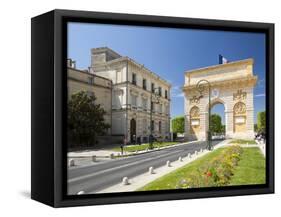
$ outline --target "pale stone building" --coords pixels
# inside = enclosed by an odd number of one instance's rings
[[[91,51],[91,65],[89,69],[91,74],[106,78],[112,81],[112,135],[121,135],[127,137],[128,142],[133,142],[138,139],[142,142],[147,142],[150,134],[150,120],[151,92],[158,88],[160,94],[159,103],[155,104],[155,98],[152,99],[153,104],[152,123],[153,135],[156,137],[168,138],[170,130],[170,91],[171,85],[166,81],[145,67],[130,58],[121,55],[106,47],[99,48],[93,48]]]
[[[202,82],[204,85],[204,91],[200,94],[197,87],[198,82],[203,79],[208,81],[211,86],[211,106],[220,103],[224,105],[225,111],[226,138],[241,138],[254,139],[254,116],[253,93],[253,89],[257,81],[257,76],[253,75],[253,58],[244,60],[233,62],[187,71],[185,74],[185,83],[183,89],[184,94],[185,116],[185,137],[189,140],[206,140],[208,128],[208,111],[209,101],[208,94],[209,94],[207,82]]]
[[[67,83],[68,93],[68,98],[69,100],[72,94],[81,91],[86,91],[90,95],[94,94],[96,98],[96,103],[101,105],[101,106],[106,112],[104,119],[108,124],[112,125],[112,110],[111,106],[112,102],[112,81],[106,78],[97,75],[91,74],[86,70],[78,70],[75,65],[75,61],[68,59],[67,64],[67,77],[68,85]],[[111,135],[111,128],[107,131],[107,135]]]

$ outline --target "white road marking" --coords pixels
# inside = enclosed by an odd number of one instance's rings
[[[152,157],[141,160],[131,163],[120,166],[115,167],[98,172],[81,176],[74,178],[68,180],[68,183],[72,183],[78,181],[88,178],[90,178],[108,172],[118,169],[123,168],[130,166],[139,164],[144,162],[149,161],[153,159],[158,159],[166,156],[175,154],[183,151],[179,150],[172,153],[163,154],[159,156],[155,157]]]

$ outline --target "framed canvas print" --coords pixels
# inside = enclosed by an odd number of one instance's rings
[[[36,200],[55,207],[153,201],[273,193],[274,189],[274,24],[262,23],[196,19],[62,10],[55,10],[32,19],[32,198]]]

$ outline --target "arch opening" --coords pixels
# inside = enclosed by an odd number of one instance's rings
[[[225,105],[222,100],[217,100],[211,103],[211,119],[210,128],[212,136],[212,140],[221,140],[225,139],[226,131],[226,116],[225,109],[226,111]]]

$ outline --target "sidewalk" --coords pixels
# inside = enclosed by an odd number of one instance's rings
[[[94,155],[98,157],[108,157],[111,155],[109,154],[116,153],[116,154],[119,153],[112,150],[89,150],[87,151],[80,151],[68,152],[68,157],[75,158],[92,157]]]
[[[115,156],[120,156],[121,154],[122,153],[118,151],[102,149],[103,150],[94,150],[80,151],[76,151],[68,152],[68,157],[75,158],[92,157],[94,154],[96,157],[109,158],[112,153]],[[159,148],[155,148],[151,150],[146,149],[146,150],[131,152],[125,152],[124,150],[124,154],[125,156],[141,154],[160,150],[170,148],[179,146],[184,145],[195,142],[201,142],[199,141],[191,141],[187,142],[179,143],[178,144],[167,146]],[[132,146],[134,145],[128,145],[128,147]]]

